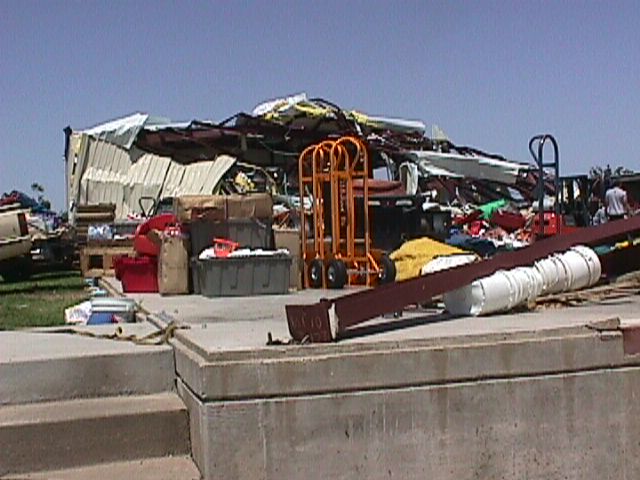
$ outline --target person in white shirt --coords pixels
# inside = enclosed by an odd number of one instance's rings
[[[607,190],[605,194],[605,204],[607,216],[610,221],[622,219],[628,214],[630,210],[627,199],[627,193],[620,187],[620,183],[617,181],[613,183],[612,187]]]

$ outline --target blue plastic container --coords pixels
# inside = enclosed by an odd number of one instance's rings
[[[92,325],[109,324],[113,323],[113,313],[107,312],[93,312],[89,318],[87,325]]]

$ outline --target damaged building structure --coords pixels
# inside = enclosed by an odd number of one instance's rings
[[[534,136],[528,144],[534,163],[521,163],[452,142],[436,125],[429,137],[424,122],[365,114],[343,109],[326,100],[301,94],[260,103],[251,113],[239,113],[219,123],[198,120],[180,123],[138,113],[77,132],[66,127],[66,181],[70,223],[86,238],[98,239],[81,254],[81,269],[87,277],[94,257],[101,257],[100,271],[122,276],[117,271],[144,272],[148,283],[133,290],[204,294],[209,296],[286,293],[289,288],[341,288],[346,284],[370,286],[415,278],[429,273],[428,260],[452,254],[471,254],[470,260],[492,257],[497,251],[515,251],[543,237],[565,234],[590,225],[589,202],[594,198],[588,176],[560,177],[558,144],[551,135]],[[223,284],[231,279],[216,280],[216,288],[202,287],[213,278],[206,271],[215,264],[201,262],[230,254],[236,249],[264,249],[291,253],[290,279],[274,280],[269,266],[247,273],[244,283],[250,284],[263,274],[263,287],[228,291]],[[189,241],[169,256],[181,274],[180,286],[158,287],[162,237],[176,223]],[[105,238],[95,224],[106,221],[115,222]],[[129,222],[127,239],[117,244],[100,242],[123,238],[121,224]],[[552,145],[553,162],[542,159],[546,141]],[[427,238],[438,241],[431,244],[409,242]],[[273,269],[284,272],[284,260]]]
[[[310,99],[303,94],[258,105],[251,114],[240,113],[222,122],[194,121],[187,123],[175,123],[138,113],[85,130],[66,129],[67,206],[72,220],[75,206],[108,203],[115,204],[116,219],[141,213],[140,198],[150,197],[157,201],[182,195],[228,193],[246,190],[247,186],[234,181],[240,171],[251,178],[250,188],[268,190],[282,197],[296,191],[298,156],[307,146],[329,139],[352,134],[365,139],[370,149],[375,176],[402,182],[402,190],[409,195],[427,191],[437,204],[462,206],[467,202],[482,203],[499,199],[532,200],[537,179],[532,165],[515,162],[471,148],[454,145],[434,126],[435,136],[426,137],[426,125],[422,122],[371,116],[354,111],[346,111],[324,100]]]
[[[126,478],[333,478],[639,478],[638,450],[640,377],[640,275],[640,215],[586,228],[552,221],[560,199],[564,207],[588,196],[581,176],[559,183],[557,154],[550,173],[541,168],[545,135],[529,146],[536,164],[521,163],[454,143],[422,122],[372,116],[342,109],[326,101],[299,95],[269,102],[220,122],[174,123],[139,113],[85,130],[66,129],[67,203],[72,224],[86,235],[80,268],[111,297],[96,296],[74,312],[88,324],[54,332],[16,332],[3,372],[25,381],[0,383],[0,397],[8,400],[3,431],[9,451],[0,459],[0,474],[88,478],[86,467]],[[303,286],[332,286],[340,275],[352,275],[363,238],[371,266],[385,267],[373,250],[384,250],[395,264],[395,280],[382,275],[367,288],[291,291]],[[242,246],[266,247],[271,226],[291,242],[284,246],[273,239],[273,256],[255,256]],[[213,243],[213,257],[203,261],[201,248]],[[286,280],[290,273],[305,280],[293,288]],[[203,275],[201,262],[209,262],[216,275]],[[320,277],[314,276],[313,260],[323,260]],[[336,260],[356,259],[345,272]],[[44,359],[35,344],[54,357]],[[94,256],[103,258],[101,268],[93,264]],[[133,224],[136,233],[119,235]],[[337,170],[327,174],[327,162]]]
[[[218,239],[236,247],[288,249],[293,257],[289,286],[341,288],[345,284],[373,285],[422,276],[426,267],[422,256],[408,250],[407,241],[429,237],[442,243],[426,250],[444,252],[443,242],[486,259],[500,250],[518,250],[538,238],[564,233],[590,225],[591,184],[586,175],[560,178],[558,146],[552,135],[532,137],[529,147],[534,163],[524,163],[451,142],[437,126],[431,126],[431,137],[422,121],[377,116],[340,108],[329,101],[300,94],[261,103],[250,113],[238,113],[221,122],[195,120],[181,123],[138,113],[84,130],[65,129],[66,187],[69,218],[82,239],[112,240],[124,231],[133,242],[86,251],[80,266],[86,276],[92,257],[102,255],[102,270],[116,273],[112,263],[122,254],[147,255],[146,263],[157,264],[159,234],[176,222],[192,241],[181,262],[192,278],[174,293],[198,292],[198,261],[217,254],[204,252]],[[238,226],[220,228],[210,222],[253,220],[244,238],[237,232]],[[105,238],[95,226],[103,221],[116,222]],[[553,163],[542,160],[546,141],[553,145]],[[273,229],[278,231],[284,241],[271,240]],[[149,288],[153,291],[156,273],[152,270]],[[269,228],[254,228],[256,222]]]

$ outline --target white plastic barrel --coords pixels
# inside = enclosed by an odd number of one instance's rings
[[[601,276],[601,265],[600,260],[596,252],[592,249],[588,247],[584,246],[576,246],[571,249],[581,254],[587,263],[589,268],[590,276],[589,282],[587,286],[591,286],[597,283]]]
[[[548,257],[539,261],[532,267],[520,267],[505,271],[499,271],[490,276],[479,279],[464,287],[454,291],[445,293],[443,297],[446,310],[452,314],[479,316],[509,310],[528,301],[533,300],[542,294],[549,294],[578,289],[593,285],[600,279],[601,267],[598,256],[592,249],[579,245],[562,254]]]
[[[499,271],[491,275],[475,281],[468,285],[452,292],[448,292],[443,295],[446,310],[451,313],[457,315],[471,315],[475,316],[507,310],[516,305],[518,298],[517,286],[514,281],[506,271]]]
[[[568,289],[570,284],[570,275],[566,268],[565,264],[561,262],[557,255],[553,255],[535,263],[534,267],[541,275],[543,279],[543,292],[541,293],[548,294],[559,293]]]

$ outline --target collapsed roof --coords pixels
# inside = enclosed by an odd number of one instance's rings
[[[215,169],[215,182],[193,182],[194,178],[208,177],[214,161],[222,155],[240,162],[263,167],[277,167],[292,175],[296,171],[298,156],[306,147],[324,140],[349,135],[365,139],[370,148],[373,168],[387,167],[396,177],[400,165],[406,162],[417,165],[419,173],[424,178],[474,179],[516,186],[520,181],[529,186],[532,166],[470,148],[455,145],[435,127],[431,138],[426,135],[427,126],[421,121],[367,115],[361,112],[344,110],[328,101],[300,94],[261,103],[250,113],[239,113],[219,123],[196,120],[189,122],[175,123],[163,118],[138,113],[82,131],[68,132],[67,145],[69,202],[81,203],[116,202],[119,217],[136,210],[135,199],[141,195],[159,198],[166,194],[211,193],[215,191],[221,176],[220,168]],[[198,175],[188,174],[192,168],[198,168]],[[225,162],[225,168],[230,169],[230,162]]]

